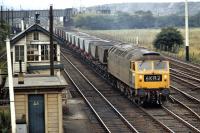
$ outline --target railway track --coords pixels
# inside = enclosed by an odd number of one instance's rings
[[[113,95],[113,91],[112,93],[104,90],[101,90],[108,99],[110,99],[115,107],[117,107],[120,111],[130,122],[131,123],[136,123],[139,125],[137,129],[140,129],[140,122],[142,125],[146,125],[144,124],[144,117],[143,120],[139,119],[132,114],[137,114],[138,117],[138,113],[139,111],[140,115],[142,111],[143,113],[142,115],[149,118],[150,116],[152,120],[151,125],[156,125],[155,122],[163,127],[163,129],[158,129],[161,130],[156,132],[163,132],[162,130],[169,132],[185,131],[186,132],[190,131],[193,132],[193,131],[198,132],[198,129],[194,126],[190,124],[186,123],[188,122],[184,120],[180,121],[181,118],[171,111],[170,112],[174,114],[172,115],[171,113],[171,115],[163,109],[162,109],[158,111],[164,111],[165,113],[165,114],[162,112],[160,113],[165,115],[161,116],[158,117],[154,111],[146,110],[140,107],[137,107],[137,105],[134,106],[134,109],[128,105],[131,102],[121,102],[124,103],[119,105],[119,103],[113,101],[117,101],[112,99]],[[179,125],[183,126],[184,128],[179,129],[178,130],[177,125],[171,124],[172,122],[179,123]],[[151,128],[154,130],[142,130],[139,132],[148,132],[150,131],[155,132],[155,129]],[[139,120],[138,122],[134,121],[132,120]],[[123,101],[121,98],[120,100],[116,100],[119,101]],[[118,99],[122,97],[123,96],[119,96]],[[167,120],[162,118],[167,118]],[[137,126],[133,124],[136,128]],[[133,113],[130,113],[131,111]],[[140,121],[143,121],[143,124],[142,122]],[[166,115],[168,114],[169,116]],[[179,119],[176,118],[178,117]],[[116,93],[115,95],[117,95]],[[125,99],[127,99],[126,97]],[[123,104],[123,108],[122,106]],[[130,111],[129,109],[130,107]],[[127,113],[128,111],[129,113]],[[149,121],[148,123],[150,123]],[[87,74],[88,76],[88,73]],[[133,104],[132,105],[133,107]],[[124,110],[125,109],[127,110]],[[149,127],[149,124],[148,125]]]
[[[6,56],[6,52],[5,51],[1,53],[0,54],[0,58],[2,61],[3,57],[5,60]]]
[[[0,69],[5,67],[6,63],[7,63],[6,60],[7,56],[6,58],[6,52],[2,52],[0,55]]]
[[[164,58],[167,58],[170,62],[170,66],[171,64],[173,69],[174,67],[180,70],[185,71],[185,72],[190,71],[200,74],[200,65],[194,64],[196,65],[193,64],[184,62],[170,57],[165,56],[167,57]]]
[[[173,112],[169,109],[164,106],[160,107],[162,108],[153,108],[145,109],[145,111],[146,111],[154,117],[159,120],[174,132],[200,132],[200,131],[193,126],[189,123],[180,117],[178,116]]]
[[[170,97],[177,103],[175,108],[169,107],[176,110],[173,111],[178,115],[185,119],[195,127],[199,130],[200,128],[200,102],[199,98],[200,96],[198,92],[200,89],[200,74],[199,76],[200,69],[199,67],[195,65],[182,62],[183,61],[172,60],[171,65],[174,68],[170,68],[171,72],[171,77],[172,81],[171,90],[172,94]],[[181,107],[184,108],[186,109],[181,109]]]
[[[169,59],[171,68],[172,73],[173,72],[178,73],[182,75],[186,75],[192,77],[196,79],[200,79],[200,66],[191,64],[181,61],[171,58],[167,57],[165,58]]]
[[[189,110],[191,110],[191,111],[199,120],[200,122],[200,100],[190,95],[189,94],[184,92],[177,88],[173,86],[171,86],[171,91],[172,95],[171,96],[170,95],[171,99],[180,104]]]
[[[186,74],[183,72],[175,72],[171,69],[172,70],[171,73],[171,79],[176,82],[184,85],[185,84],[189,84],[187,85],[190,89],[191,88],[192,91],[199,90],[200,90],[200,79],[194,77],[190,75]]]
[[[179,76],[173,73],[171,73],[171,86],[174,86],[178,88],[182,91],[183,91],[188,94],[196,98],[197,99],[199,99],[200,97],[200,87],[199,87],[200,85],[198,80],[200,79],[195,79],[192,77],[189,76],[191,75],[186,75],[182,76],[180,73]]]
[[[86,102],[92,110],[99,120],[104,128],[105,128],[106,132],[138,132],[123,116],[104,96],[100,93],[88,79],[84,77],[84,76],[70,61],[65,58],[67,63],[65,63],[66,68],[65,71],[65,72],[76,87]]]
[[[170,67],[171,75],[171,81],[172,86],[174,86],[178,88],[182,91],[195,98],[195,99],[199,99],[200,97],[200,67],[196,65],[191,64],[180,61],[175,59],[169,58],[171,62],[171,69]]]

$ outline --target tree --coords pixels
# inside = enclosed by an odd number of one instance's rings
[[[163,51],[177,52],[177,50],[181,47],[179,46],[183,45],[183,37],[178,29],[171,27],[167,27],[169,28],[163,28],[160,33],[158,33],[155,39],[153,44],[156,49],[165,50]]]
[[[3,21],[2,23],[1,21],[2,25],[0,25],[0,52],[2,48],[5,47],[5,41],[6,37],[9,33],[9,25],[7,24]]]

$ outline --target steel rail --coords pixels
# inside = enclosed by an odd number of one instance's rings
[[[165,58],[166,58],[175,62],[181,63],[182,64],[187,65],[191,67],[193,67],[200,70],[200,67],[187,63],[176,59],[174,59],[170,57],[165,56]]]
[[[168,109],[164,106],[162,105],[161,107],[166,111],[177,119],[182,122],[188,127],[194,131],[200,133],[200,130],[195,127],[180,117]]]
[[[193,91],[200,89],[200,87],[195,84],[192,83],[179,77],[172,74],[170,75],[173,76],[173,77],[182,81],[195,87],[195,89],[190,89]]]
[[[117,114],[117,115],[121,116],[120,117],[126,124],[131,130],[132,131],[138,133],[139,133],[135,127],[133,127],[127,119],[113,106],[103,95],[102,93],[101,95],[101,93],[88,79],[81,73],[79,69],[75,66],[74,65],[63,53],[60,54],[76,69],[82,76],[94,89],[104,100],[108,103]]]
[[[171,68],[169,69],[177,73],[181,74],[190,78],[198,82],[200,82],[200,79],[194,77],[190,75],[189,75],[186,73],[182,71],[176,70]]]
[[[200,103],[200,100],[189,94],[183,91],[182,91],[179,89],[171,85],[170,86],[170,87],[176,90],[189,98],[193,100],[195,100],[195,101]]]
[[[197,117],[197,119],[199,119],[200,121],[200,116],[194,111],[189,107],[174,97],[172,96],[169,97],[174,100],[174,101],[178,103],[184,107]]]
[[[77,85],[66,70],[64,68],[64,71],[69,78],[70,80],[79,92],[86,102],[96,116],[97,118],[103,126],[105,128],[106,132],[111,133],[111,131],[109,129],[98,114],[91,104],[84,95]]]

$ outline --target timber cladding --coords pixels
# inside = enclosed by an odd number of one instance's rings
[[[45,119],[45,133],[61,133],[63,132],[62,125],[62,102],[61,93],[53,94],[55,93],[51,94],[46,93],[45,95],[44,93],[44,99],[45,115],[44,121]],[[15,102],[16,118],[17,120],[21,120],[23,119],[27,125],[27,127],[29,126],[28,121],[29,123],[28,108],[28,94],[16,94],[15,92]]]
[[[62,125],[62,106],[61,102],[62,98],[61,100],[61,94],[47,94],[47,101],[46,105],[47,111],[46,109],[47,113],[47,121],[48,129],[48,133],[53,132],[61,132],[62,128],[63,127],[61,125],[61,130],[60,127],[61,124]]]
[[[23,95],[19,94],[21,95],[15,95],[15,104],[16,116],[16,120],[22,120],[24,116],[26,118],[28,110],[27,104],[28,105],[27,95]],[[27,122],[27,119],[26,120]]]

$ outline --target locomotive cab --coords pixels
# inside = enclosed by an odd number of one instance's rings
[[[142,97],[142,101],[153,102],[155,102],[161,104],[161,97],[162,97],[166,98],[169,94],[169,81],[170,83],[169,74],[169,62],[165,60],[141,60],[143,61],[138,61],[132,62],[132,68],[135,73],[134,72],[135,79],[134,77],[135,86],[134,84],[135,91],[135,95],[140,97],[141,99]]]
[[[116,88],[117,88],[132,99],[142,104],[145,103],[152,103],[161,104],[169,95],[169,85],[170,81],[169,74],[169,63],[160,53],[152,51],[150,51],[144,48],[135,46],[130,44],[121,44],[119,45],[114,46],[109,50],[108,55],[108,71],[110,74],[112,78],[113,84],[116,84]]]

